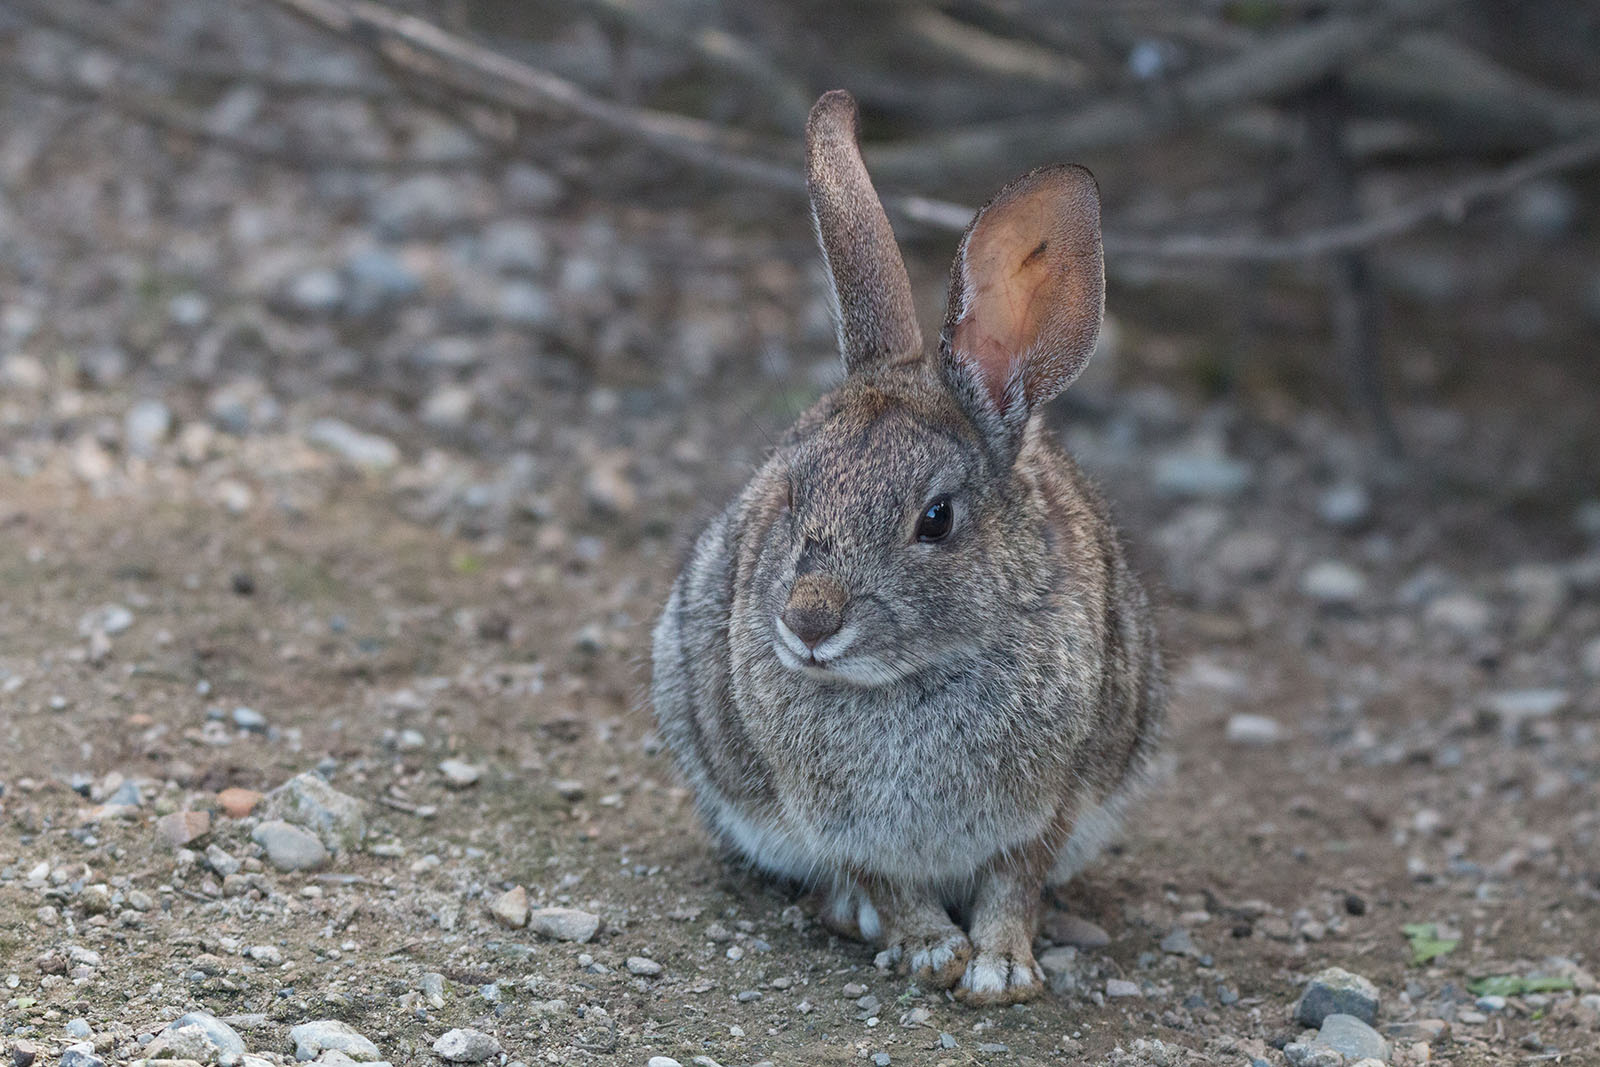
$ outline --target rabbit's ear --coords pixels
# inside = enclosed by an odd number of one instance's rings
[[[1058,165],[1037,169],[1010,184],[979,212],[965,233],[953,266],[947,318],[941,338],[940,356],[950,384],[977,383],[1006,422],[1056,396],[1079,374],[1094,349],[1103,313],[1104,275],[1098,190],[1090,171],[1074,165]]]
[[[871,183],[857,145],[858,116],[855,100],[848,92],[837,90],[824,94],[811,110],[806,129],[807,181],[813,220],[832,285],[840,347],[847,370],[853,373],[897,356],[921,355],[922,345],[909,280],[890,225]]]

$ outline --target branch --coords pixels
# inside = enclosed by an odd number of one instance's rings
[[[992,123],[927,138],[873,147],[864,153],[870,171],[886,182],[909,184],[936,176],[943,182],[988,172],[996,159],[1006,158],[1019,167],[1031,167],[1091,150],[1141,140],[1153,134],[1260,99],[1278,97],[1302,90],[1341,67],[1348,59],[1378,46],[1400,29],[1426,21],[1449,7],[1454,0],[1404,0],[1365,18],[1337,17],[1280,35],[1241,56],[1179,79],[1166,88],[1164,106],[1152,107],[1149,85],[1121,93],[1054,121],[1026,117]]]

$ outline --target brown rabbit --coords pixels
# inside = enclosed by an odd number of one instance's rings
[[[1031,948],[1043,886],[1065,881],[1100,849],[1141,780],[1159,733],[1165,702],[1161,658],[1145,593],[1128,567],[1102,501],[1045,429],[1040,410],[1080,372],[1096,342],[1105,295],[1098,199],[1094,178],[1079,166],[1042,167],[1009,184],[968,226],[953,266],[947,317],[936,351],[924,353],[904,265],[857,149],[855,101],[839,90],[819,99],[807,125],[808,184],[819,241],[832,279],[846,381],[802,415],[736,500],[701,535],[655,627],[653,699],[662,729],[695,792],[701,816],[725,845],[762,870],[822,889],[828,925],[879,944],[881,961],[978,1004],[1030,999],[1044,988]]]

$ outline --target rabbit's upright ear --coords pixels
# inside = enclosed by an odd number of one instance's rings
[[[871,183],[857,145],[858,114],[854,98],[842,89],[825,93],[812,108],[806,127],[807,183],[815,228],[829,274],[835,305],[840,349],[847,369],[851,374],[899,356],[921,355],[922,343],[907,273],[884,210]]]
[[[1010,184],[979,212],[966,231],[953,265],[948,311],[941,338],[940,357],[947,382],[968,405],[984,408],[982,422],[998,417],[1013,428],[1025,421],[1027,413],[1060,393],[1079,374],[1094,349],[1103,314],[1104,274],[1098,189],[1090,171],[1074,165],[1058,165],[1037,169]]]

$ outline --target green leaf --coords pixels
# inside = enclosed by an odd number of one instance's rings
[[[1412,923],[1403,925],[1402,930],[1410,942],[1413,965],[1424,965],[1454,950],[1459,944],[1459,938],[1439,938],[1437,931],[1437,925],[1433,923]]]
[[[1572,980],[1567,978],[1543,976],[1494,975],[1472,980],[1467,986],[1474,995],[1518,996],[1533,993],[1567,991],[1575,988]]]

